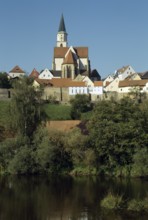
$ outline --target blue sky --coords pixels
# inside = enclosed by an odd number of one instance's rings
[[[29,73],[35,68],[39,71],[45,68],[51,69],[53,54],[53,49],[56,44],[56,37],[59,26],[61,15],[63,12],[66,28],[68,35],[68,46],[88,46],[89,50],[89,57],[91,64],[91,69],[97,69],[102,77],[104,77],[125,65],[130,65],[138,72],[148,71],[148,0],[74,0],[76,1],[68,0],[0,0],[0,28],[1,32],[0,37],[0,71],[5,71],[9,72],[15,65],[19,65],[23,69]]]

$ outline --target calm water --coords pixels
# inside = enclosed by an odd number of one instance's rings
[[[121,194],[126,198],[140,198],[145,197],[148,189],[148,181],[142,181],[137,179],[131,180],[127,180],[115,179],[117,180],[106,179],[79,177],[75,178],[69,177],[66,178],[56,177],[8,177],[0,178],[0,220],[148,220],[148,215],[135,215],[134,213],[116,212],[105,212],[100,209],[100,201],[104,196],[108,192],[112,192],[116,193]]]

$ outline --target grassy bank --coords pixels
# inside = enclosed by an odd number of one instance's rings
[[[55,104],[43,104],[43,110],[45,111],[47,118],[47,119],[52,120],[70,120],[71,118],[70,114],[71,108],[71,107],[67,105]],[[1,100],[0,103],[0,126],[7,127],[10,121],[11,120],[9,111],[10,109],[10,101],[5,101]]]
[[[49,120],[70,120],[71,118],[70,114],[71,108],[71,106],[59,104],[44,104],[43,107],[44,112],[45,110],[46,115]]]

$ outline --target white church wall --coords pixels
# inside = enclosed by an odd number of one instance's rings
[[[63,62],[63,58],[55,58],[55,70],[60,71],[61,71],[61,67]]]

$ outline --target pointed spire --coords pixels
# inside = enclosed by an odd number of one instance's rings
[[[66,32],[65,24],[63,14],[62,14],[61,18],[58,32]]]

